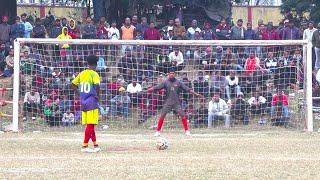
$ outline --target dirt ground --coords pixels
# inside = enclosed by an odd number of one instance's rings
[[[5,133],[0,135],[1,144],[0,151],[0,177],[7,179],[114,179],[320,179],[320,172],[320,133],[308,133],[297,131],[290,131],[281,128],[269,130],[254,131],[232,130],[204,130],[198,129],[193,131],[193,137],[187,137],[179,130],[172,130],[164,131],[162,136],[169,140],[169,149],[162,151],[157,150],[155,144],[156,140],[153,136],[153,130],[139,130],[121,131],[109,130],[97,132],[98,141],[102,149],[100,153],[83,154],[80,150],[83,134],[79,132],[38,132],[16,133]]]

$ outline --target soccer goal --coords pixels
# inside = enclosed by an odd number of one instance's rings
[[[234,128],[255,129],[284,128],[313,131],[312,94],[312,45],[303,40],[287,41],[271,41],[249,40],[243,41],[231,40],[227,41],[181,40],[168,41],[164,40],[156,41],[121,41],[76,39],[72,40],[42,39],[17,39],[14,44],[13,93],[13,101],[7,99],[7,106],[2,106],[3,111],[11,111],[10,107],[12,102],[12,127],[14,131],[23,130],[39,130],[43,131],[68,130],[74,131],[81,128],[81,108],[79,102],[71,88],[72,80],[78,73],[86,68],[86,57],[91,54],[95,54],[99,59],[96,70],[101,78],[100,87],[101,91],[100,104],[100,127],[119,128],[154,128],[161,113],[167,102],[165,97],[166,93],[162,90],[151,93],[145,93],[146,89],[159,84],[166,80],[168,72],[174,69],[176,78],[190,88],[205,97],[196,97],[187,92],[181,91],[179,106],[183,109],[189,123],[190,128]],[[165,129],[180,128],[181,124],[177,113],[174,111],[165,118]],[[87,90],[84,85],[81,90]]]

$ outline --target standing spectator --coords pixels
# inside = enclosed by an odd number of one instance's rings
[[[184,39],[186,35],[186,30],[184,26],[182,26],[179,18],[176,18],[175,21],[175,25],[173,31],[174,31],[174,35],[178,38],[178,37],[182,39]]]
[[[168,24],[168,25],[162,28],[165,32],[168,37],[169,35],[169,30],[173,30],[174,26],[174,22],[175,24],[174,19],[169,19]]]
[[[315,63],[315,70],[316,70],[320,69],[320,22],[318,25],[318,29],[315,31],[314,32],[312,38],[312,43],[315,49],[316,62]]]
[[[64,114],[63,112],[62,121],[62,126],[70,126],[75,124],[75,117],[74,115],[70,110],[69,108]]]
[[[101,56],[100,51],[96,51],[96,54],[95,54],[98,58],[97,66],[96,68],[97,72],[100,72],[101,76],[104,77],[105,77],[105,73],[107,69],[106,62],[105,64],[105,59]]]
[[[298,40],[299,38],[299,29],[296,27],[295,26],[293,21],[292,20],[289,22],[289,26],[284,29],[283,31],[283,35],[282,39],[285,40]]]
[[[205,78],[202,71],[199,71],[198,73],[198,77],[193,81],[194,91],[204,96],[207,96],[209,93],[209,84],[207,79],[205,79]]]
[[[226,90],[226,95],[228,99],[228,104],[232,103],[231,102],[231,92],[234,91],[235,91],[236,96],[240,95],[241,89],[239,85],[239,79],[237,75],[236,77],[236,72],[231,70],[230,75],[226,76],[226,78],[227,84],[225,88]]]
[[[197,30],[200,34],[201,33],[201,29],[198,27],[197,20],[192,20],[191,25],[192,26],[188,28],[187,33],[187,38],[191,40],[194,40],[194,35]]]
[[[5,59],[5,63],[6,63],[5,69],[2,76],[5,77],[11,77],[13,73],[14,63],[14,49],[10,49],[9,54]]]
[[[255,38],[255,33],[253,29],[252,28],[252,24],[253,23],[249,22],[247,24],[247,29],[244,34],[244,39],[247,40],[254,40]]]
[[[97,26],[97,35],[98,39],[108,39],[108,32],[109,24],[106,23],[106,21],[105,17],[101,17],[98,25]]]
[[[224,100],[220,98],[220,96],[219,92],[215,92],[210,102],[209,101],[208,114],[208,128],[212,128],[213,125],[215,120],[217,120],[221,119],[225,121],[225,128],[229,128],[230,126],[230,115],[228,114],[229,110],[229,108],[227,104]]]
[[[230,31],[231,31],[230,34],[230,39],[235,40],[242,40],[244,39],[245,29],[243,26],[243,21],[244,20],[240,19],[237,21],[237,25],[232,27]]]
[[[128,18],[125,18],[125,21],[122,27],[121,28],[121,32],[120,30],[121,35],[121,39],[124,40],[133,40],[136,35],[136,28],[132,25],[131,24],[130,18],[126,17]]]
[[[0,41],[5,43],[7,47],[9,47],[10,41],[10,36],[11,28],[9,24],[8,23],[8,16],[3,16],[2,19],[2,23],[0,25]]]
[[[222,19],[220,23],[220,25],[219,23],[216,27],[216,33],[217,39],[221,40],[225,40],[230,39],[230,32],[231,32],[229,27],[226,23],[226,20],[224,19]]]
[[[27,117],[27,112],[31,112],[32,114],[32,120],[36,120],[36,114],[38,114],[40,109],[40,96],[39,92],[37,92],[33,89],[32,88],[30,92],[26,92],[24,99],[24,115],[23,120],[25,121]]]
[[[23,23],[25,28],[24,29],[24,36],[22,37],[26,38],[30,38],[32,30],[33,30],[33,28],[30,22],[27,21],[27,14],[25,13],[24,12],[21,16],[22,23]]]
[[[258,26],[253,30],[258,31],[261,26],[264,26],[264,23],[262,19],[259,19],[258,22]]]
[[[144,36],[143,36],[145,40],[160,40],[160,35],[159,31],[155,28],[155,26],[154,22],[150,22],[150,27],[146,30],[144,32]]]
[[[131,99],[130,98],[125,92],[125,88],[123,87],[122,87],[118,89],[119,93],[119,94],[112,98],[111,101],[111,115],[114,116],[119,116],[117,115],[124,116],[126,119],[129,115],[129,104],[131,103]]]
[[[202,36],[204,40],[215,40],[216,38],[215,32],[212,30],[210,23],[207,22],[205,25],[205,27],[203,31],[201,32],[202,34]]]
[[[69,51],[70,45],[68,44],[62,44],[60,50],[60,56],[62,60],[62,64],[66,64],[68,62],[66,62],[68,57],[70,53]],[[72,38],[68,33],[68,29],[67,27],[63,27],[62,29],[62,33],[56,38],[59,39],[72,39]]]
[[[20,18],[18,15],[15,20],[15,24],[11,25],[11,30],[10,41],[12,42],[17,38],[22,38],[24,35],[24,28],[25,28],[23,24],[21,23]]]
[[[80,31],[77,25],[76,24],[75,20],[71,19],[69,23],[68,30],[69,35],[73,38],[71,39],[76,39],[80,38]]]
[[[137,15],[133,15],[131,19],[132,23],[131,24],[136,28],[137,28],[138,22],[138,16]]]
[[[62,28],[63,27],[67,27],[68,26],[67,22],[68,23],[66,18],[62,18],[61,21]]]
[[[184,65],[184,60],[182,52],[180,51],[178,47],[175,47],[173,53],[172,51],[169,55],[169,61],[175,65],[177,70],[178,70],[178,71],[183,69]]]
[[[33,34],[32,32],[33,38],[45,38],[46,36],[46,30],[44,26],[43,26],[41,21],[40,18],[36,18],[35,25],[33,28]]]
[[[281,119],[284,118],[282,121],[279,122],[282,123],[286,126],[287,122],[288,124],[289,116],[289,109],[288,104],[289,106],[288,100],[288,96],[279,88],[278,87],[277,93],[272,98],[271,114],[271,118],[274,119],[274,117],[277,113],[277,106],[280,106],[280,114],[282,114]]]
[[[308,25],[309,25],[307,29],[304,30],[303,35],[303,40],[309,40],[307,41],[312,42],[312,39],[313,33],[318,29],[314,28],[314,24],[311,20]]]
[[[82,37],[84,39],[96,39],[97,33],[97,31],[95,30],[97,30],[95,25],[94,25],[91,17],[87,17],[86,19],[86,23],[83,28]]]
[[[194,114],[193,121],[194,119],[194,126],[197,128],[203,125],[207,126],[208,122],[207,124],[208,116],[208,108],[205,107],[205,103],[203,102],[201,102],[198,109],[197,108]]]
[[[145,32],[149,27],[148,23],[147,22],[147,18],[146,17],[142,17],[141,19],[141,23],[140,23],[135,26],[137,30],[138,31],[140,31],[143,35]]]
[[[261,34],[262,36],[262,40],[279,40],[279,36],[277,32],[274,30],[272,22],[269,22],[267,26],[267,28],[265,32],[264,30]]]
[[[62,30],[61,23],[60,19],[56,19],[55,22],[54,26],[52,27],[51,32],[49,37],[52,38],[56,38],[61,34]]]
[[[108,38],[112,40],[119,40],[120,38],[120,33],[118,29],[117,30],[117,25],[116,21],[112,21],[111,26],[108,31],[109,35],[108,33]]]

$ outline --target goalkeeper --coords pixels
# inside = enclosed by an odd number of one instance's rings
[[[98,74],[95,70],[98,62],[98,57],[93,55],[89,55],[87,59],[88,65],[88,69],[84,70],[72,81],[72,85],[73,89],[76,93],[76,97],[80,95],[80,99],[82,115],[82,125],[86,125],[85,132],[84,140],[81,152],[96,152],[101,151],[96,141],[95,127],[98,123],[99,113],[99,104],[100,86],[99,88],[100,82],[100,78]],[[90,139],[92,140],[95,149],[91,149],[87,146]]]
[[[166,96],[165,98],[165,102],[162,109],[162,112],[158,121],[158,124],[157,129],[154,135],[155,136],[160,136],[160,132],[162,128],[166,115],[173,110],[174,111],[178,113],[181,118],[182,122],[185,132],[186,135],[191,135],[189,130],[188,127],[188,121],[186,116],[181,106],[181,104],[179,96],[182,91],[189,92],[194,95],[197,96],[204,98],[203,96],[195,92],[191,89],[182,83],[182,82],[175,78],[175,69],[171,68],[169,72],[169,78],[160,84],[154,87],[148,88],[147,93],[163,89],[165,89]]]

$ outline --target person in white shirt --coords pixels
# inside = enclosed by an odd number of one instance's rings
[[[227,99],[228,97],[228,104],[232,103],[231,102],[231,90],[234,90],[236,94],[237,97],[239,95],[241,91],[241,87],[239,85],[239,79],[237,75],[236,77],[236,72],[231,70],[230,75],[226,76],[226,78],[227,84],[225,88]]]
[[[75,118],[73,113],[69,110],[67,110],[63,115],[62,121],[62,125],[65,126],[69,126],[74,125],[75,121]]]
[[[264,117],[264,113],[267,107],[267,101],[265,97],[261,96],[259,92],[255,92],[252,97],[248,99],[248,102],[251,108],[251,113],[253,114],[260,115],[259,125],[260,124],[266,124],[266,120],[264,120],[263,115]]]
[[[177,71],[182,70],[184,66],[184,58],[182,52],[178,49],[180,48],[175,47],[173,53],[172,51],[169,55],[169,61],[175,65],[177,69]]]
[[[130,98],[134,104],[137,104],[138,102],[139,97],[139,93],[142,91],[142,87],[141,84],[137,83],[137,81],[135,80],[133,80],[132,83],[128,84],[127,89],[128,94],[129,92],[128,96],[129,94]]]
[[[208,128],[212,128],[213,125],[215,120],[223,119],[225,122],[225,128],[229,128],[230,126],[230,121],[229,108],[227,104],[224,100],[220,98],[220,94],[219,92],[215,92],[213,97],[211,101],[209,102],[208,113]]]
[[[304,30],[303,35],[303,40],[308,40],[308,42],[312,42],[312,40],[313,32],[317,30],[318,29],[314,28],[314,24],[311,20],[308,25],[308,28]]]
[[[32,88],[30,92],[26,92],[24,99],[24,116],[23,120],[26,120],[27,112],[31,112],[32,114],[32,120],[36,120],[36,116],[35,116],[38,112],[40,108],[40,96],[39,92],[37,92],[33,89]]]
[[[265,65],[266,69],[270,71],[270,72],[274,72],[278,67],[278,61],[276,57],[275,59],[273,52],[268,52],[268,53],[267,57],[268,56],[265,60]]]
[[[191,40],[194,40],[194,35],[197,30],[200,34],[201,33],[201,29],[198,27],[197,26],[197,20],[192,20],[191,27],[188,28],[187,33],[187,38]]]
[[[120,38],[120,33],[116,26],[117,26],[116,22],[114,21],[113,21],[110,28],[108,30],[108,38],[112,40],[119,40]]]

